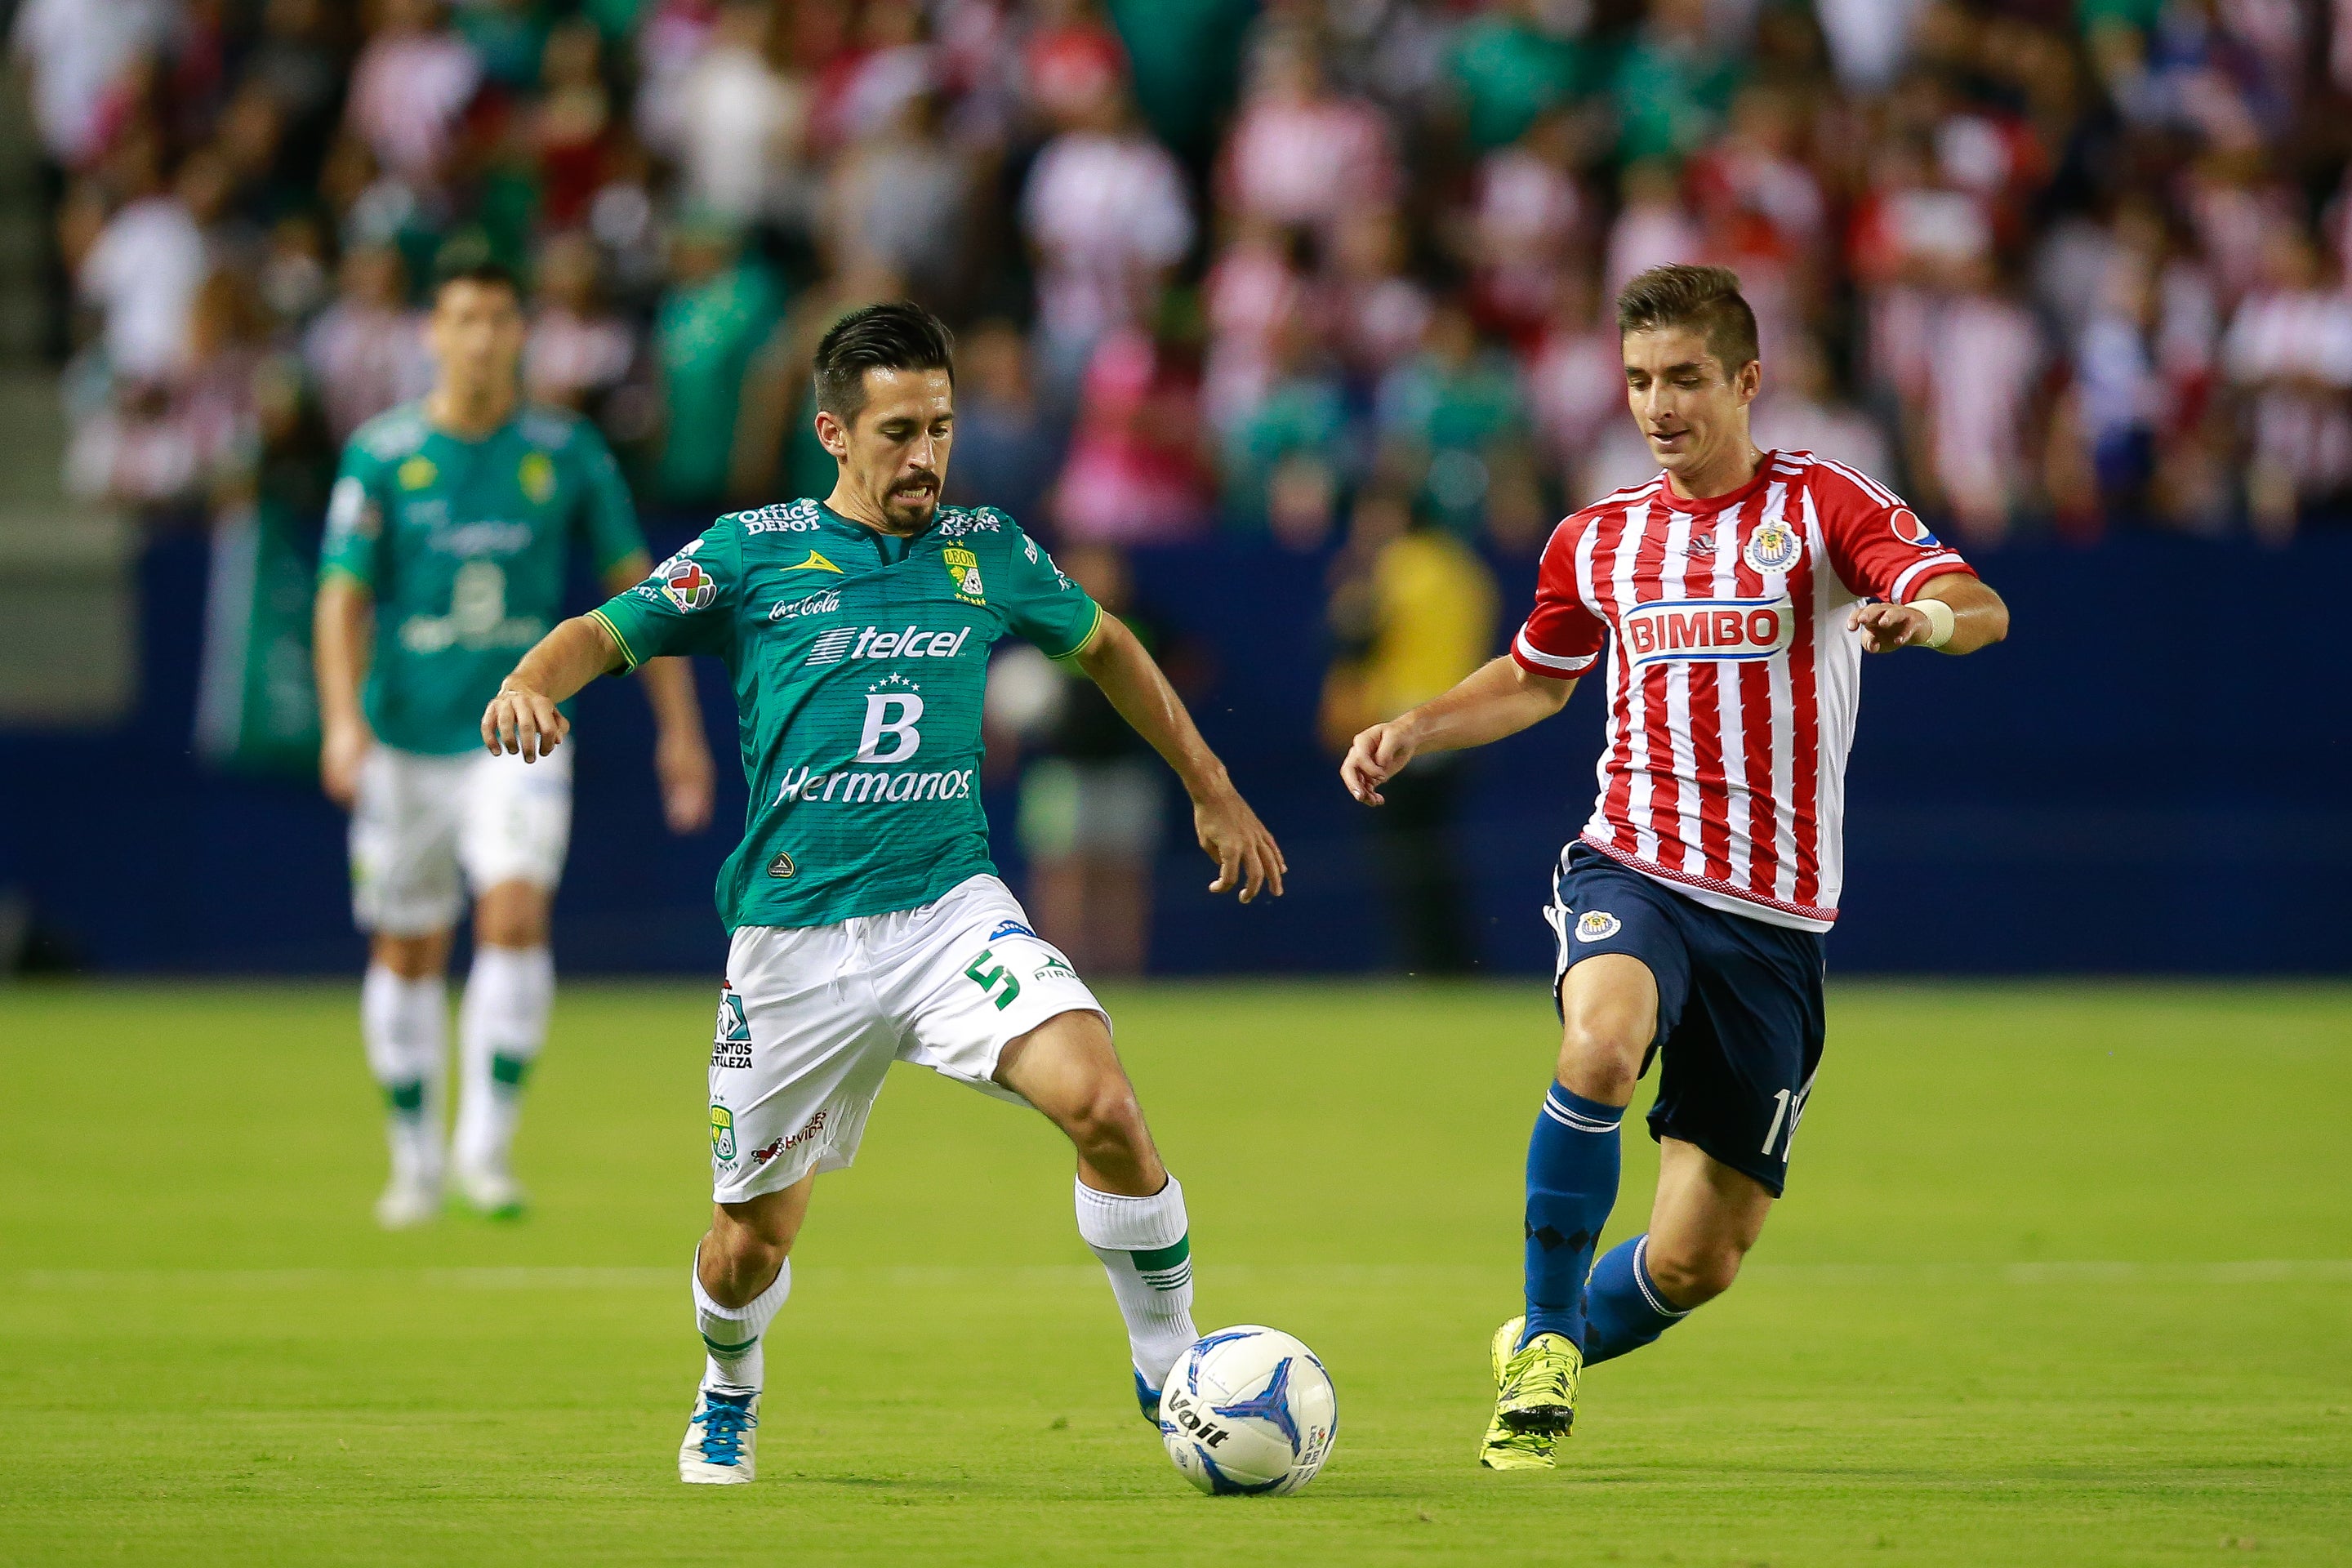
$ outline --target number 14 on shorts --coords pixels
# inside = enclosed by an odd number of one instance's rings
[[[1809,1082],[1795,1091],[1784,1089],[1775,1091],[1776,1110],[1759,1152],[1767,1155],[1772,1154],[1777,1142],[1783,1164],[1787,1162],[1794,1133],[1801,1119],[1811,1087]]]

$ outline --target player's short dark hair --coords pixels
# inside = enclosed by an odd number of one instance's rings
[[[944,370],[953,383],[953,336],[943,322],[925,308],[907,300],[868,305],[845,315],[824,334],[814,355],[814,375],[817,405],[845,424],[851,423],[866,402],[866,372]]]
[[[455,284],[467,283],[506,289],[520,305],[524,296],[523,287],[516,271],[503,263],[487,258],[476,258],[441,267],[435,273],[433,298],[436,304],[445,290]]]
[[[1653,268],[1632,279],[1617,299],[1617,318],[1620,334],[1684,326],[1700,332],[1708,350],[1730,374],[1759,357],[1755,313],[1740,293],[1738,275],[1727,268],[1675,264]]]

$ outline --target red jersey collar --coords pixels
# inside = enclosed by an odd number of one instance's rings
[[[1752,497],[1769,479],[1777,454],[1775,450],[1765,450],[1751,479],[1733,490],[1707,498],[1685,498],[1675,492],[1671,477],[1661,470],[1659,501],[1675,510],[1701,516],[1711,515],[1741,503]]]

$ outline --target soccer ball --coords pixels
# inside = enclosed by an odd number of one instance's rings
[[[1162,1392],[1160,1417],[1163,1441],[1175,1468],[1200,1490],[1215,1495],[1289,1495],[1305,1488],[1323,1466],[1337,1430],[1336,1395],[1330,1377],[1319,1360],[1297,1339],[1271,1328],[1245,1324],[1213,1332],[1192,1344],[1177,1362]]]

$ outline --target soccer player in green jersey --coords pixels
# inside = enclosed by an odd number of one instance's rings
[[[451,931],[472,889],[475,953],[459,1015],[461,1087],[453,1158],[457,1188],[482,1213],[513,1215],[523,1201],[508,1163],[524,1077],[543,1044],[554,989],[547,925],[571,826],[570,767],[532,769],[481,752],[476,721],[515,658],[555,625],[572,542],[583,544],[609,592],[643,578],[650,561],[614,459],[591,426],[568,413],[520,405],[518,370],[525,330],[518,286],[501,268],[460,270],[440,283],[427,329],[438,377],[427,397],[369,421],[351,439],[331,499],[315,614],[316,666],[323,730],[321,773],[326,793],[349,810],[355,920],[371,937],[361,1016],[369,1065],[388,1099],[392,1176],[376,1213],[388,1228],[422,1223],[439,1212],[444,1159],[440,1107]],[[713,770],[684,660],[648,665],[644,684],[659,726],[656,759],[670,827],[690,833],[709,823]]]
[[[1189,1230],[1181,1187],[1160,1162],[1097,1001],[1061,952],[1038,937],[991,864],[978,789],[987,651],[1001,637],[1019,637],[1083,669],[1178,773],[1192,797],[1197,839],[1219,868],[1211,892],[1281,893],[1285,860],[1148,654],[1003,512],[939,505],[954,432],[950,343],[944,327],[918,306],[887,303],[850,313],[827,332],[815,353],[816,433],[839,468],[831,495],[726,516],[631,592],[558,627],[520,663],[480,721],[492,752],[546,759],[570,730],[558,705],[590,680],[661,654],[713,653],[733,672],[751,798],[743,842],[720,872],[717,897],[731,938],[709,1077],[715,1215],[698,1249],[692,1290],[707,1364],[679,1460],[687,1482],[750,1482],[763,1363],[761,1337],[790,1292],[790,1254],[818,1173],[850,1164],[889,1062],[903,1059],[1043,1112],[1076,1145],[1076,1226],[1107,1270],[1129,1332],[1138,1400],[1154,1423],[1166,1374],[1193,1338]]]

